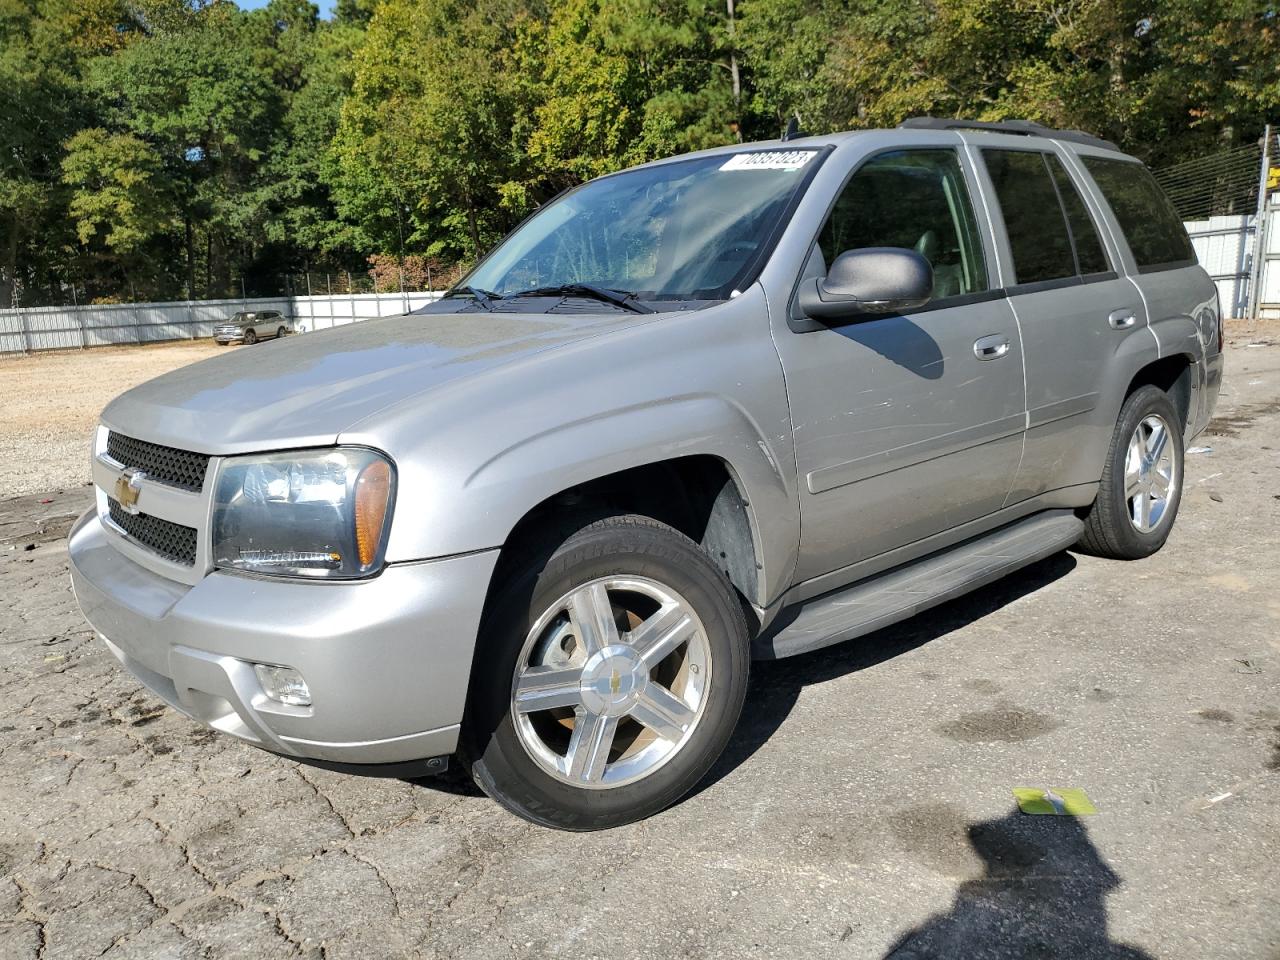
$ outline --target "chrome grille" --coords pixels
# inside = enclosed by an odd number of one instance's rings
[[[107,439],[107,455],[121,465],[141,470],[151,479],[173,486],[197,492],[201,490],[210,456],[182,450],[136,439],[111,431]]]
[[[165,559],[187,566],[194,566],[196,557],[197,530],[193,528],[144,514],[130,514],[114,499],[108,498],[110,520],[132,539]]]

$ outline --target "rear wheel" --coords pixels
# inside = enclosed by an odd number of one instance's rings
[[[698,782],[726,746],[741,711],[749,666],[748,629],[736,594],[712,562],[692,541],[658,521],[631,515],[593,522],[567,537],[545,562],[530,562],[494,600],[482,634],[462,739],[462,754],[480,788],[512,812],[538,824],[572,830],[602,829],[641,819],[674,803]]]
[[[1114,559],[1138,559],[1151,555],[1167,542],[1180,504],[1183,473],[1183,437],[1177,410],[1166,392],[1149,384],[1132,393],[1123,406],[1111,441],[1096,500],[1089,512],[1080,545],[1087,552]]]
[[[282,326],[277,329],[276,335],[277,339],[285,337],[287,330],[286,332],[286,327]]]

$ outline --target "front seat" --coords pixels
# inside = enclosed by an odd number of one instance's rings
[[[938,299],[959,294],[961,290],[960,271],[957,265],[940,264],[936,261],[941,253],[941,245],[936,231],[930,229],[920,236],[914,247],[915,251],[925,257],[933,267],[934,281],[933,298]]]

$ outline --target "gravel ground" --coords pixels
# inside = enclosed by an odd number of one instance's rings
[[[1063,553],[977,594],[870,637],[785,662],[757,665],[742,726],[727,755],[694,796],[650,821],[596,835],[569,835],[532,827],[500,811],[456,772],[425,782],[360,779],[302,767],[204,730],[149,697],[90,635],[68,590],[64,530],[87,491],[0,502],[0,957],[495,957],[722,958],[1047,957],[1280,958],[1280,595],[1280,329],[1236,329],[1218,419],[1188,461],[1183,511],[1168,547],[1150,560],[1124,565]],[[1100,813],[1079,819],[1018,815],[1011,787],[1083,787]]]
[[[220,348],[209,339],[139,346],[106,347],[82,351],[60,351],[0,357],[0,499],[82,485],[89,482],[88,443],[101,411],[112,398],[127,389],[177,367],[214,355]]]

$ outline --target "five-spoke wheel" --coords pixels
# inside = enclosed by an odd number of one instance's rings
[[[1136,559],[1148,556],[1162,546],[1171,531],[1180,500],[1182,480],[1183,438],[1181,424],[1183,420],[1168,393],[1153,385],[1142,386],[1129,395],[1121,409],[1105,462],[1095,501],[1085,519],[1085,529],[1079,545],[1084,551],[1115,559]]]
[[[1149,533],[1160,524],[1178,482],[1178,469],[1169,440],[1172,430],[1164,418],[1157,414],[1150,414],[1142,419],[1132,434],[1127,448],[1125,468],[1125,495],[1133,525],[1141,533]]]
[[[691,736],[699,720],[714,664],[703,627],[692,607],[671,588],[645,577],[608,577],[578,586],[550,606],[530,631],[517,664],[512,693],[512,708],[520,741],[533,759],[552,775],[585,788],[617,786],[647,776],[669,759]]]
[[[644,818],[675,802],[697,783],[726,746],[742,707],[749,666],[749,637],[741,604],[725,575],[694,542],[658,520],[623,514],[587,523],[530,558],[492,603],[477,652],[460,752],[480,787],[510,810],[537,823],[575,830],[599,829]]]

